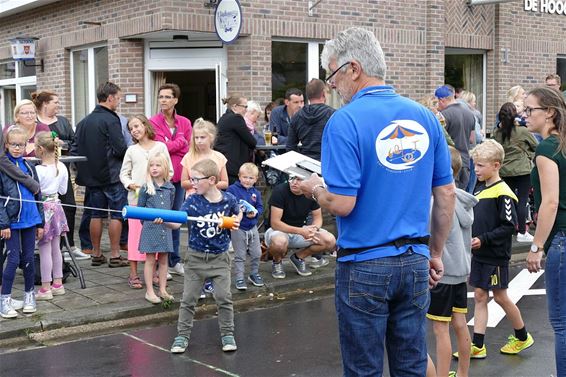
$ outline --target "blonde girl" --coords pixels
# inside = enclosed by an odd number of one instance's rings
[[[212,149],[216,136],[216,126],[211,122],[207,121],[202,118],[198,118],[194,123],[190,146],[187,154],[182,159],[181,164],[183,167],[181,177],[181,186],[186,190],[187,196],[192,194],[196,191],[190,181],[190,167],[200,160],[207,159],[213,160],[218,166],[220,173],[220,178],[216,185],[217,189],[225,190],[228,186],[228,176],[226,168],[226,164],[227,160],[223,154]]]
[[[23,266],[24,282],[24,294],[23,313],[36,313],[36,303],[34,285],[34,259],[35,240],[43,238],[43,227],[44,219],[40,195],[35,195],[24,186],[10,178],[4,171],[0,169],[0,196],[4,197],[23,199],[19,200],[0,199],[0,235],[5,241],[7,251],[0,292],[0,316],[4,318],[16,318],[17,314],[11,296],[17,266]],[[5,141],[6,157],[24,173],[38,181],[37,173],[34,167],[26,162],[23,157],[25,152],[27,137],[26,131],[14,125],[7,130]]]
[[[129,119],[128,125],[134,144],[128,148],[125,155],[120,173],[120,179],[125,188],[128,190],[128,204],[133,206],[137,205],[139,190],[146,181],[147,173],[147,162],[150,154],[154,154],[159,152],[164,154],[168,160],[170,168],[169,176],[173,175],[172,165],[166,145],[155,140],[155,133],[152,125],[144,115],[135,115]],[[138,220],[128,218],[128,258],[130,265],[130,272],[128,280],[129,287],[133,289],[143,289],[142,282],[137,272],[138,262],[146,260],[145,254],[139,252],[138,248],[142,229],[142,223]]]
[[[65,195],[67,191],[68,170],[65,165],[58,160],[59,140],[55,132],[39,132],[35,138],[35,154],[41,160],[41,164],[36,166],[41,188],[45,219],[44,236],[38,243],[40,258],[41,277],[42,285],[36,295],[36,300],[51,300],[54,296],[63,295],[65,291],[62,280],[63,274],[63,260],[60,247],[61,236],[69,230],[65,214],[59,200],[59,195]]]
[[[174,300],[172,296],[166,291],[166,285],[168,262],[168,254],[173,252],[172,230],[167,224],[163,224],[161,218],[153,222],[144,221],[142,228],[139,245],[139,252],[147,255],[144,268],[144,278],[146,286],[146,292],[145,299],[152,304],[157,304],[163,300]],[[175,195],[175,188],[169,180],[170,176],[171,164],[170,159],[163,151],[150,154],[147,164],[146,182],[140,189],[138,201],[138,206],[149,208],[165,209],[169,210],[173,208]],[[152,283],[153,273],[157,261],[159,266],[158,271],[160,298],[155,294]]]

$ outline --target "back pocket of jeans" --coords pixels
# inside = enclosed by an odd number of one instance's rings
[[[413,299],[412,303],[416,306],[421,309],[427,309],[430,303],[429,286],[429,269],[425,270],[413,270]]]
[[[353,270],[350,275],[349,292],[349,302],[351,307],[370,314],[386,314],[388,310],[387,306],[387,294],[391,279],[391,274],[383,274],[371,273]]]

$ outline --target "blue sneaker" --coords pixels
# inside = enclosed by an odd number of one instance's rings
[[[312,275],[312,272],[307,269],[306,264],[304,260],[296,256],[296,254],[292,254],[294,255],[291,255],[289,259],[290,259],[292,265],[300,276],[308,276]]]
[[[265,285],[264,284],[262,277],[258,274],[250,274],[248,277],[248,281],[252,283],[253,285],[257,287],[261,287]]]
[[[204,285],[203,289],[205,293],[212,294],[214,293],[214,287],[212,281],[206,280],[204,284]]]
[[[184,353],[188,346],[189,340],[187,337],[183,336],[176,336],[170,350],[172,354],[173,353]]]
[[[244,279],[237,279],[235,283],[235,285],[236,289],[244,291],[247,290],[247,287]]]
[[[221,338],[222,344],[222,350],[225,352],[233,351],[237,350],[237,346],[233,335],[226,335]]]

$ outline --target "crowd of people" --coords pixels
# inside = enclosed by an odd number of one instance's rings
[[[282,262],[286,255],[298,276],[310,276],[311,269],[328,265],[327,255],[336,251],[336,307],[345,376],[382,375],[386,346],[391,375],[468,376],[470,358],[486,358],[485,338],[490,290],[515,329],[499,352],[516,355],[535,344],[517,307],[507,296],[512,239],[532,244],[526,263],[530,272],[539,272],[543,253],[547,255],[545,276],[550,322],[555,332],[557,375],[566,375],[565,328],[562,255],[566,250],[566,170],[566,109],[558,75],[548,75],[545,86],[527,91],[517,85],[508,91],[508,101],[500,107],[491,137],[487,139],[474,93],[444,84],[419,104],[398,94],[385,81],[387,67],[381,46],[372,33],[362,28],[349,28],[325,44],[321,57],[323,67],[330,73],[326,81],[314,79],[306,83],[305,94],[297,88],[288,89],[281,104],[269,103],[262,112],[260,105],[237,93],[224,100],[227,110],[216,124],[198,117],[193,123],[175,111],[182,92],[178,86],[168,82],[158,89],[159,112],[149,119],[140,114],[127,119],[117,113],[123,93],[118,85],[108,81],[97,88],[97,107],[73,128],[67,118],[60,116],[58,95],[46,90],[16,104],[13,125],[5,125],[0,142],[0,234],[3,242],[0,317],[12,318],[37,311],[36,300],[50,300],[63,293],[61,239],[66,236],[76,258],[89,259],[92,266],[129,267],[128,287],[146,290],[145,299],[153,304],[176,299],[166,290],[170,274],[185,275],[177,332],[170,352],[183,353],[189,345],[196,303],[207,292],[217,301],[222,351],[236,351],[231,287],[241,290],[265,285],[259,269],[262,243],[258,226],[266,218],[264,241],[272,259],[272,278],[286,278]],[[307,180],[292,175],[274,187],[266,204],[256,185],[261,176],[256,161],[262,157],[255,147],[266,143],[282,145],[321,161],[323,179],[315,174]],[[152,220],[122,219],[121,210],[127,205],[157,210],[179,210],[200,219],[189,223],[189,245],[180,245],[180,225],[157,216]],[[61,150],[87,159],[76,164],[76,184],[85,187],[83,212],[79,229],[80,247],[75,245],[75,200],[69,165],[60,162]],[[474,288],[475,324],[471,338],[466,323],[468,284]],[[436,363],[426,353],[426,317],[432,320],[436,343]],[[25,285],[23,301],[11,296],[16,268],[23,268]],[[456,331],[458,371],[450,371],[451,350],[449,322]],[[323,228],[323,209],[336,216],[339,239]],[[41,288],[34,290],[34,254],[37,242],[40,258]],[[346,104],[337,110],[326,105],[329,89],[334,89]],[[103,220],[108,219],[109,254],[104,255],[101,245]],[[529,207],[533,205],[538,215],[534,236],[529,231]],[[230,243],[233,247],[235,272],[231,275]],[[231,228],[221,226],[221,218],[231,218]],[[263,111],[266,124],[263,132],[258,124]],[[143,280],[137,270],[143,262]],[[244,273],[249,255],[249,274]]]

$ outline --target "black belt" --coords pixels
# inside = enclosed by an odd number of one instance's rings
[[[351,248],[345,249],[340,247],[337,252],[337,257],[339,258],[350,255],[359,253],[364,251],[381,247],[392,246],[399,248],[406,245],[415,244],[423,244],[428,245],[430,237],[428,235],[423,237],[411,238],[403,237],[387,243],[368,247],[356,248]]]

